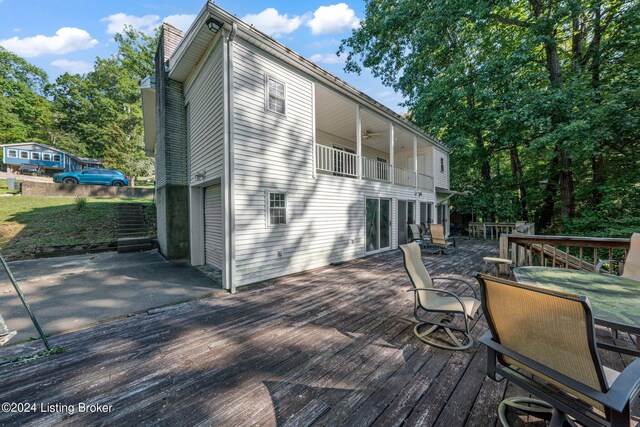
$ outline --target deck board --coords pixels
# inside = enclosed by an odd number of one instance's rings
[[[80,414],[44,413],[12,414],[0,413],[0,425],[77,425],[98,424],[180,425],[383,426],[477,426],[496,425],[496,407],[504,396],[525,393],[506,382],[497,383],[484,376],[486,352],[477,344],[466,352],[449,352],[424,345],[413,336],[412,293],[398,250],[264,282],[244,289],[234,295],[220,295],[50,338],[53,344],[65,348],[65,353],[44,358],[23,366],[0,367],[0,402],[26,402],[76,404],[80,402],[114,405],[108,414]],[[497,255],[497,243],[465,240],[448,255],[424,255],[425,263],[434,276],[470,276],[482,267],[482,256]],[[32,352],[40,344],[28,343],[0,349],[0,357]],[[621,369],[632,360],[610,352],[602,358],[611,367]],[[484,317],[478,316],[473,322],[472,336],[478,338],[488,329]],[[448,288],[460,293],[465,289],[450,282]],[[631,338],[623,333],[617,340],[629,343]]]

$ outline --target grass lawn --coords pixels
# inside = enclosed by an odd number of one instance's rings
[[[83,209],[76,209],[75,198],[59,197],[14,196],[0,198],[0,253],[10,259],[32,258],[36,247],[45,245],[60,244],[100,243],[116,240],[117,203],[139,203],[152,206],[153,202],[146,199],[87,198]]]

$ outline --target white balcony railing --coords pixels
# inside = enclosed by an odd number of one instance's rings
[[[417,187],[420,189],[426,190],[430,192],[433,192],[434,188],[434,182],[433,177],[424,174],[418,173],[417,178]]]
[[[357,155],[349,152],[322,145],[316,145],[316,166],[318,171],[328,172],[338,176],[357,177]]]
[[[394,167],[394,183],[403,186],[414,187],[415,183],[416,173],[412,171],[398,167]]]
[[[390,172],[390,166],[388,163],[363,157],[362,160],[362,177],[364,178],[389,182],[391,177]]]

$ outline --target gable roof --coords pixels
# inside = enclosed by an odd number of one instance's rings
[[[378,113],[395,124],[401,126],[418,135],[447,152],[452,150],[439,140],[426,132],[399,114],[344,81],[276,40],[221,8],[209,0],[196,18],[168,62],[168,74],[171,79],[184,82],[202,57],[217,34],[210,31],[206,24],[210,17],[222,22],[225,30],[230,31],[234,25],[237,29],[236,36],[254,45],[268,54],[273,56],[329,87]]]

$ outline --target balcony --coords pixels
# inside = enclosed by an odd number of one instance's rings
[[[318,171],[330,173],[337,176],[343,176],[355,178],[357,177],[357,155],[343,150],[321,145],[316,145],[316,167]]]
[[[433,192],[434,186],[434,178],[431,176],[426,175],[418,172],[417,177],[417,188],[423,190],[430,191],[428,192]]]
[[[412,171],[399,167],[394,167],[394,180],[395,184],[402,186],[411,187],[415,187],[415,182],[416,172]]]

